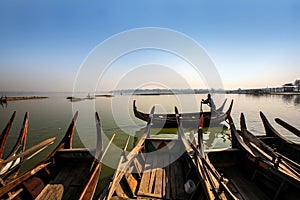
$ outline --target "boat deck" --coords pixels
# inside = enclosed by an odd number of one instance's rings
[[[240,152],[236,149],[228,149],[223,151],[208,152],[208,156],[213,164],[218,170],[220,172],[229,180],[227,185],[232,192],[236,196],[240,199],[244,199],[251,200],[256,199],[265,200],[270,199],[262,189],[257,185],[257,181],[267,178],[262,176],[259,171],[247,169],[246,165],[244,165],[247,160],[241,156]]]
[[[246,199],[247,199],[251,200],[255,199],[266,200],[271,199],[266,196],[266,194],[261,191],[255,183],[244,176],[243,172],[236,166],[234,167],[223,168],[222,170],[224,173],[225,177],[229,179],[228,185],[231,190],[235,196],[236,196],[240,199],[245,199],[242,197],[247,197]]]
[[[170,160],[175,160],[174,155],[164,154],[156,154],[154,155],[149,154],[146,159],[145,164],[145,172],[143,173],[139,189],[138,190],[138,195],[145,196],[160,198],[173,199],[182,199],[186,198],[183,186],[184,182],[182,169],[179,162],[174,162],[169,166]],[[163,166],[166,165],[166,167]]]
[[[35,199],[39,200],[56,199],[62,199],[66,200],[70,199],[78,199],[84,187],[88,180],[90,173],[92,157],[87,150],[62,150],[57,152],[56,158],[54,162],[58,163],[56,168],[50,171],[46,170],[47,178],[52,180],[46,184],[38,177],[32,178],[24,183],[28,192],[30,193],[32,197],[36,197]]]
[[[139,175],[137,172],[136,174],[128,172],[125,176],[126,184],[130,187],[132,196],[137,199],[150,199],[148,198],[157,199],[189,199],[188,195],[184,192],[184,185],[187,174],[183,172],[183,163],[186,165],[186,162],[181,162],[183,158],[176,159],[175,154],[165,153],[150,153],[145,156],[145,162],[144,166],[140,166],[145,170]],[[124,196],[122,193],[124,192],[120,186],[119,186],[116,191],[118,197]],[[175,160],[176,162],[170,163]],[[119,199],[114,197],[113,199]],[[185,166],[188,168],[190,166]],[[140,176],[140,178],[137,177]],[[123,184],[124,187],[124,181]]]
[[[78,198],[78,190],[80,195],[81,189],[82,188],[86,182],[86,178],[87,178],[86,174],[89,174],[89,164],[79,163],[78,164],[72,163],[73,164],[68,164],[63,167],[59,172],[55,178],[51,181],[46,186],[38,196],[36,199],[38,200],[51,199],[74,199]]]

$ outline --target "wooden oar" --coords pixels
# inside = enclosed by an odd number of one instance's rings
[[[200,165],[202,161],[203,162],[209,170],[213,176],[217,179],[219,183],[230,198],[230,199],[237,200],[239,199],[231,192],[227,186],[221,179],[222,179],[221,175],[219,175],[217,171],[213,169],[213,167],[208,162],[205,157],[204,150],[200,150],[204,153],[200,153],[200,151],[192,144],[188,142],[183,132],[183,130],[181,122],[180,115],[178,111],[177,107],[175,107],[176,118],[178,125],[178,133],[182,141],[186,148],[191,147],[196,154],[200,161]],[[219,195],[218,192],[219,192],[214,186],[212,192],[213,192],[215,196],[215,198],[219,199]],[[199,121],[200,127],[198,127],[198,133],[202,134],[202,130],[203,122],[201,125],[201,117]],[[209,177],[205,175],[205,177],[209,180],[211,185],[212,185],[212,181]],[[199,166],[203,170],[204,170],[203,167]],[[205,174],[204,171],[201,173]],[[209,196],[211,195],[207,194],[209,198]]]
[[[198,161],[197,163],[198,169],[201,175],[201,178],[204,180],[201,180],[202,183],[206,189],[206,191],[205,192],[207,197],[209,197],[209,199],[214,199],[214,196],[218,195],[211,190],[215,187],[212,185],[212,181],[206,172],[206,171],[203,164],[205,156],[204,148],[203,133],[204,117],[202,113],[198,124],[198,128],[197,133],[198,131],[198,147],[200,155],[197,156]]]
[[[16,111],[15,110],[11,117],[5,128],[2,132],[0,138],[0,158],[2,158],[3,151],[4,147],[5,144],[9,133],[11,128],[16,115]]]
[[[202,157],[204,157],[204,148],[203,133],[204,117],[202,113],[198,124],[198,147],[200,150],[201,155],[202,153]]]
[[[45,140],[42,142],[34,146],[19,154],[11,157],[5,160],[1,161],[0,162],[0,168],[1,168],[6,164],[12,161],[17,159],[28,155],[32,152],[44,147],[45,146],[47,146],[53,143],[55,139],[55,137]]]
[[[210,172],[218,182],[221,186],[226,194],[228,195],[230,199],[237,200],[238,198],[234,195],[223,181],[223,178],[219,173],[212,165],[209,161],[209,160],[206,156],[204,151],[203,132],[204,116],[201,116],[199,121],[198,128],[198,139],[201,143],[199,145],[200,152],[199,153],[201,161],[203,162],[209,171],[209,172],[205,173],[208,175],[206,176],[212,186],[214,185],[213,181],[211,178],[213,177],[208,176]],[[215,191],[215,194],[219,195],[219,190]],[[232,101],[231,104],[232,106]],[[202,153],[202,158],[201,156]],[[200,153],[201,151],[201,155]],[[219,199],[219,196],[218,197]]]
[[[149,116],[146,129],[145,132],[138,143],[132,150],[128,155],[126,158],[127,160],[126,162],[122,163],[116,171],[115,173],[117,174],[114,178],[112,182],[108,191],[108,193],[105,199],[111,199],[112,196],[115,190],[118,183],[119,183],[126,172],[126,169],[130,166],[131,162],[138,154],[143,146],[145,141],[150,135],[150,130],[152,123],[155,107],[153,106],[149,115]]]
[[[283,127],[290,131],[292,133],[299,137],[300,137],[300,130],[299,130],[286,122],[278,118],[275,118],[275,121]]]
[[[122,152],[120,158],[116,171],[117,172],[121,165],[123,161],[124,158],[125,160],[125,153],[127,149],[130,138],[130,136],[128,136],[128,138],[126,142]],[[105,196],[108,192],[109,188],[111,188],[113,182],[110,182],[105,188],[102,192],[102,193],[99,198],[100,199],[104,199]],[[117,173],[114,173],[114,174],[111,180],[114,180],[117,175]]]

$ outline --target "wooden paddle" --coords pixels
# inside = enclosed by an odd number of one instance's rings
[[[34,151],[38,150],[44,147],[54,143],[55,137],[45,140],[38,144],[17,155],[11,157],[5,160],[1,161],[0,162],[0,168],[1,168],[8,163],[17,159],[28,155]]]

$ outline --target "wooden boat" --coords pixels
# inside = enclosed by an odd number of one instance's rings
[[[6,126],[2,132],[0,136],[0,158],[2,158],[4,147],[7,140],[7,138],[11,128],[16,115],[16,111],[15,110],[11,117],[9,121]]]
[[[275,120],[278,124],[282,126],[288,130],[292,133],[299,137],[300,137],[300,130],[296,128],[284,121],[278,118],[275,118]]]
[[[76,121],[78,116],[78,111],[74,116],[72,121],[65,135],[61,141],[56,147],[51,154],[37,165],[15,179],[0,188],[0,198],[21,199],[82,199],[92,199],[98,181],[102,163],[97,161],[103,158],[100,120],[96,112],[97,140],[97,144],[96,149],[93,150],[95,157],[90,153],[91,149],[81,148],[72,149],[72,137],[74,133]]]
[[[200,181],[198,186],[201,185],[204,189],[205,197],[204,199],[214,200],[217,199],[227,199],[236,200],[238,199],[229,188],[227,185],[227,179],[224,179],[223,175],[218,172],[210,162],[206,155],[204,151],[203,138],[202,130],[204,123],[204,117],[205,116],[201,115],[198,126],[198,147],[193,134],[191,132],[189,140],[187,140],[182,127],[181,122],[177,108],[175,106],[175,111],[177,115],[178,128],[178,132],[181,139],[186,149],[189,153],[194,162],[198,166],[198,170],[200,174]]]
[[[216,170],[222,174],[223,180],[226,180],[226,185],[232,193],[235,196],[239,199],[247,199],[251,200],[258,199],[299,199],[300,177],[281,163],[275,163],[261,156],[252,146],[248,146],[250,142],[253,147],[255,142],[243,139],[247,137],[245,131],[237,131],[230,115],[228,117],[232,139],[232,147],[218,150],[210,150],[206,151],[206,162],[211,164],[211,169]],[[240,135],[244,136],[242,140]],[[255,149],[259,149],[257,145]]]
[[[277,131],[274,128],[269,122],[266,117],[261,111],[260,115],[264,125],[266,136],[263,136],[257,137],[269,146],[274,149],[276,149],[276,151],[282,155],[287,157],[292,160],[298,163],[300,163],[300,144],[295,143],[289,140]]]
[[[204,127],[215,126],[219,125],[221,122],[225,121],[226,117],[227,117],[226,113],[230,114],[233,104],[233,99],[228,109],[225,114],[222,112],[226,101],[226,99],[220,108],[219,108],[214,112],[218,113],[214,116],[212,116],[211,112],[203,112],[185,113],[181,113],[181,119],[183,127],[197,127],[198,121],[199,123],[200,115],[203,114],[204,116]],[[176,128],[177,126],[176,115],[172,113],[173,114],[154,114],[153,121],[153,127],[166,128]],[[144,121],[148,121],[149,118],[149,114],[138,111],[137,107],[136,106],[136,100],[134,100],[133,103],[133,109],[135,117],[136,117]]]
[[[191,157],[188,151],[189,147],[183,143],[185,143],[180,134],[179,134],[177,139],[163,138],[154,138],[149,137],[150,129],[154,114],[154,107],[153,107],[148,119],[147,126],[143,135],[140,140],[130,153],[127,155],[123,153],[118,167],[114,175],[112,182],[108,185],[108,189],[103,193],[100,199],[207,199],[207,192],[197,166]]]
[[[23,152],[25,149],[27,135],[28,125],[28,114],[26,111],[24,118],[21,131],[20,132],[19,136],[15,144],[8,155],[6,157],[2,157],[3,153],[4,146],[6,142],[10,128],[12,127],[12,124],[16,114],[16,112],[14,112],[9,122],[5,128],[1,135],[0,142],[0,148],[1,160],[6,160],[10,158]],[[5,166],[1,167],[0,172],[0,177],[2,182],[14,178],[18,173],[20,167],[20,163],[21,163],[23,158],[19,158],[17,159],[7,163]]]

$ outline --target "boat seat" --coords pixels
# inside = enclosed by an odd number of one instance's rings
[[[174,156],[167,153],[161,153],[159,154],[156,153],[147,155],[145,163],[144,171],[138,191],[137,195],[143,197],[141,196],[146,196],[155,198],[174,199],[186,199],[187,197],[184,191],[184,185],[183,174],[181,166],[181,163],[176,161],[171,164],[170,165],[170,161],[176,160]]]

